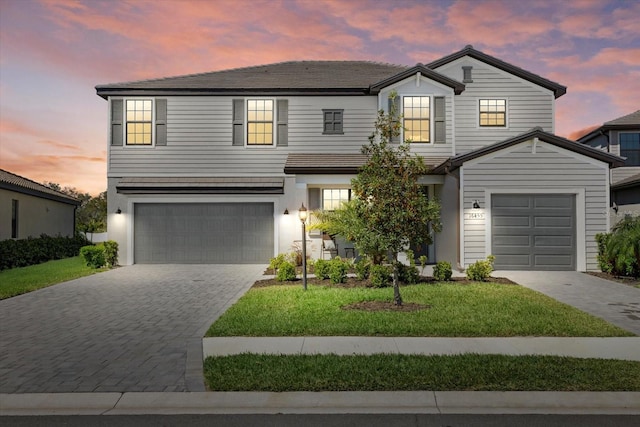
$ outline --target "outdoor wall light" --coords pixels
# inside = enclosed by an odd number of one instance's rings
[[[121,214],[122,212],[119,206],[118,209],[114,212],[117,214]]]
[[[478,201],[479,200],[474,200],[472,205],[473,209],[480,209],[480,205]]]
[[[285,215],[289,215],[288,207],[287,209],[286,207],[283,214]]]
[[[304,205],[303,202],[299,210],[299,219],[301,220],[302,228],[302,268],[303,288],[306,292],[307,288],[307,277],[306,254],[306,226],[305,222],[307,218],[308,213],[307,209]]]

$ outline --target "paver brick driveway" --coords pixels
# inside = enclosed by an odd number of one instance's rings
[[[75,280],[16,297],[0,301],[0,393],[126,391],[203,391],[202,360],[202,338],[209,325],[243,294],[260,275],[265,267],[258,265],[134,265]]]

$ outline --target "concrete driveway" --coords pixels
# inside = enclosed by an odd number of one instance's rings
[[[66,392],[203,391],[202,360],[202,338],[209,325],[243,294],[261,274],[265,267],[261,265],[134,265],[71,281],[20,296],[0,301],[0,393]]]
[[[572,271],[496,271],[491,274],[495,277],[505,277],[515,282],[547,295],[559,301],[601,318],[613,324],[636,334],[640,336],[640,289],[603,279],[584,273]]]

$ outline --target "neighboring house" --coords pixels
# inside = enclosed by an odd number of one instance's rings
[[[303,203],[312,210],[331,209],[350,197],[350,182],[366,159],[359,151],[368,141],[379,109],[387,110],[395,102],[403,116],[403,139],[410,139],[413,152],[422,155],[434,170],[420,180],[429,196],[441,200],[443,229],[427,252],[430,262],[445,260],[461,268],[495,253],[497,268],[597,270],[595,234],[608,230],[609,168],[623,165],[620,157],[552,135],[555,127],[555,99],[567,92],[565,87],[469,47],[428,64],[410,67],[363,61],[297,61],[169,78],[96,86],[97,94],[109,101],[108,220],[109,238],[119,242],[121,263],[265,263],[277,253],[288,252],[302,240],[298,209]],[[308,247],[314,259],[321,257],[322,237],[313,233]],[[389,101],[392,90],[399,94],[395,101]],[[347,255],[339,241],[338,255]]]
[[[38,237],[43,234],[51,236],[73,236],[75,231],[75,211],[81,202],[74,198],[28,179],[0,169],[0,240],[15,239],[23,239],[29,237]]]
[[[601,126],[578,139],[578,142],[618,155],[625,158],[624,166],[611,171],[611,206],[612,226],[626,215],[640,215],[640,110],[628,115],[606,122]]]

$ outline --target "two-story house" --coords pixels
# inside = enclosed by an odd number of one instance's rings
[[[640,110],[633,113],[608,121],[594,130],[579,138],[577,142],[615,154],[625,158],[624,166],[611,170],[611,214],[612,218],[611,226],[627,215],[640,215]]]
[[[555,136],[554,100],[566,93],[566,87],[469,47],[425,65],[404,66],[362,61],[297,61],[168,78],[96,86],[97,94],[108,101],[109,121],[108,180],[109,238],[119,242],[121,263],[264,263],[301,240],[301,225],[296,215],[302,203],[311,209],[331,209],[350,197],[350,183],[365,160],[359,149],[368,142],[378,110],[386,110],[395,101],[403,119],[403,139],[410,139],[412,152],[419,154],[434,168],[421,181],[429,195],[441,201],[443,229],[428,250],[430,262],[445,260],[461,268],[494,253],[498,269],[597,269],[594,234],[608,230],[609,168],[623,164],[621,157]],[[309,249],[314,259],[321,256],[320,236],[311,234]],[[391,91],[399,95],[390,102]]]

